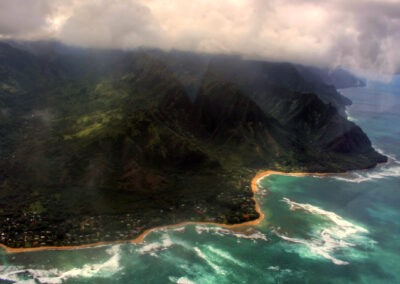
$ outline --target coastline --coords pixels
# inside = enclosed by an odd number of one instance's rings
[[[150,229],[147,229],[136,238],[132,240],[126,240],[106,242],[101,242],[95,243],[76,246],[58,246],[26,248],[11,248],[1,243],[0,246],[6,250],[6,253],[17,253],[37,251],[48,250],[72,250],[90,248],[127,243],[141,243],[147,235],[153,231],[163,229],[174,228],[189,225],[214,225],[229,229],[248,226],[253,226],[259,224],[265,217],[261,211],[256,199],[255,195],[258,190],[257,182],[262,179],[267,177],[270,175],[297,176],[322,176],[347,174],[349,172],[335,173],[290,173],[271,170],[267,170],[258,172],[251,181],[251,187],[253,194],[252,198],[255,202],[255,208],[259,216],[257,219],[247,222],[229,225],[211,222],[183,222],[176,224],[155,227]]]

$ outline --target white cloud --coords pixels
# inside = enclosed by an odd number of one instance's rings
[[[112,0],[100,0],[96,1],[85,1],[83,4],[75,5],[70,9],[70,15],[59,28],[58,37],[68,43],[77,45],[103,47],[125,47],[148,46],[152,45],[157,46],[163,43],[161,41],[163,35],[157,20],[153,18],[152,14],[149,8],[134,1]]]
[[[52,8],[49,2],[45,0],[11,0],[13,1],[5,0],[0,0],[0,35],[4,37],[24,37],[31,36],[39,32],[41,32],[46,28],[47,22],[46,17],[51,14]]]
[[[159,47],[166,49],[174,48],[195,51],[227,53],[238,53],[251,57],[324,65],[342,65],[350,67],[371,69],[382,72],[393,72],[400,67],[400,56],[397,51],[400,44],[400,0],[334,0],[328,1],[306,0],[191,0],[87,0],[81,1],[41,0],[37,1],[25,0],[0,0],[0,35],[23,38],[36,37],[55,38],[70,44],[99,47],[116,47],[125,48],[141,46]],[[12,21],[13,15],[19,15],[22,21]]]

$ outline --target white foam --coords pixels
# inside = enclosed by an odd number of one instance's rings
[[[382,155],[386,156],[388,157],[390,162],[394,162],[395,163],[400,164],[400,162],[396,157],[394,154],[391,154],[387,153],[383,150],[375,145],[372,145],[372,146],[376,151]]]
[[[40,283],[53,284],[57,284],[62,283],[66,280],[72,278],[90,278],[96,276],[109,277],[121,270],[120,262],[120,245],[115,245],[108,249],[106,252],[112,256],[106,261],[102,263],[91,264],[87,264],[80,268],[74,268],[67,271],[61,271],[57,269],[51,269],[47,270],[41,269],[21,269],[21,267],[11,266],[4,270],[0,269],[0,279],[3,280],[13,281],[19,283],[25,283],[18,274],[28,274],[30,278]]]
[[[213,268],[216,273],[221,274],[225,274],[225,273],[219,266],[215,264],[205,256],[201,250],[197,247],[194,247],[194,250],[198,256],[202,259],[212,268]]]
[[[255,241],[257,240],[268,241],[268,239],[266,235],[258,231],[256,231],[250,234],[246,234],[234,231],[220,227],[197,225],[196,225],[195,229],[198,234],[207,233],[212,233],[216,235],[223,236],[230,235],[234,236],[239,239],[245,239]]]
[[[186,277],[181,277],[177,278],[177,277],[170,276],[169,279],[172,282],[178,284],[194,284],[196,283],[190,280]]]
[[[196,284],[188,279],[189,278],[184,277],[180,277],[177,281],[176,283],[179,284]]]
[[[334,179],[348,182],[359,183],[368,181],[377,180],[389,177],[400,177],[400,162],[395,155],[386,153],[381,149],[373,145],[374,149],[379,153],[388,157],[388,164],[379,166],[373,169],[369,170],[357,171],[353,171],[347,175],[337,176],[332,176]]]
[[[116,245],[107,250],[107,252],[112,257],[103,263],[95,264],[89,264],[85,265],[81,268],[74,268],[66,272],[62,272],[58,279],[63,280],[70,278],[78,278],[76,277],[90,278],[94,276],[111,276],[122,269],[119,263],[120,257],[120,245]],[[49,283],[46,281],[43,283]],[[52,283],[58,283],[57,281]]]
[[[237,265],[241,267],[245,267],[246,265],[246,264],[233,257],[232,255],[227,252],[220,249],[215,248],[211,246],[208,246],[207,248],[208,250],[226,261],[228,261]]]
[[[178,227],[173,229],[174,232],[185,232],[185,228],[183,225],[182,227]]]
[[[316,206],[310,205],[312,204],[307,204],[297,203],[287,198],[283,198],[282,200],[287,203],[292,211],[299,210],[303,210],[309,213],[322,216],[337,225],[338,230],[334,232],[337,237],[341,238],[345,238],[359,232],[366,233],[369,231],[362,227],[353,224],[345,220],[340,216],[332,212],[324,210]],[[329,230],[331,229],[327,229],[322,232],[333,233]]]
[[[372,170],[366,171],[356,171],[349,173],[351,174],[340,176],[332,176],[334,179],[347,182],[358,183],[382,179],[389,177],[399,177],[400,175],[400,164],[396,162],[391,163],[393,164],[378,167]]]
[[[18,266],[10,267],[4,266],[0,266],[0,280],[9,281],[15,282],[19,280],[18,275],[20,273],[22,273],[26,270],[23,270],[23,268]]]
[[[330,223],[328,226],[317,230],[312,238],[308,240],[304,239],[290,237],[275,231],[274,232],[277,236],[289,242],[302,244],[306,246],[313,255],[318,255],[330,260],[335,264],[340,265],[344,265],[349,264],[349,262],[338,259],[331,255],[337,250],[349,247],[353,247],[357,245],[350,241],[355,241],[359,242],[362,238],[366,238],[362,234],[368,233],[368,230],[362,227],[345,220],[340,216],[333,212],[327,211],[315,206],[308,204],[297,203],[287,198],[281,199],[290,206],[290,210],[294,211],[298,210],[302,210],[308,213],[321,216]]]
[[[53,276],[58,274],[58,270],[54,269],[49,270],[33,269],[25,269],[19,266],[9,266],[5,268],[0,268],[0,280],[9,281],[15,283],[38,283],[35,281],[39,281],[39,283],[50,283],[48,284],[57,283],[61,283],[61,280],[53,279],[48,280],[50,281],[43,282],[48,276],[53,275]],[[26,280],[22,279],[24,275],[28,275],[33,279],[28,279]]]
[[[333,251],[334,246],[331,244],[327,243],[326,242],[324,246],[319,245],[318,241],[313,240],[311,241],[295,238],[291,238],[280,234],[276,232],[275,233],[276,235],[285,240],[291,242],[295,243],[299,243],[305,245],[309,248],[311,252],[315,254],[320,255],[325,258],[332,261],[334,264],[339,265],[345,265],[349,264],[349,262],[340,260],[334,257],[329,254]]]
[[[23,280],[16,282],[16,284],[36,284],[36,281],[34,280]]]
[[[346,115],[348,120],[354,122],[356,122],[358,120],[356,119],[350,115],[349,111],[346,109],[345,112]]]
[[[143,254],[147,254],[149,253],[153,255],[153,257],[155,252],[168,249],[169,247],[173,245],[173,243],[171,239],[169,237],[167,233],[163,234],[161,238],[161,242],[153,242],[145,245],[139,249],[138,250],[139,253],[143,255]]]

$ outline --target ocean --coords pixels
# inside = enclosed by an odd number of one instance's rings
[[[400,283],[400,80],[397,76],[391,83],[368,82],[367,87],[339,90],[354,102],[347,110],[349,117],[367,133],[376,149],[390,157],[389,163],[370,170],[353,171],[347,175],[294,177],[290,176],[272,175],[258,181],[260,189],[255,196],[266,218],[258,225],[233,231],[218,226],[202,225],[193,225],[157,230],[151,233],[139,244],[120,244],[66,251],[42,251],[7,254],[0,247],[0,283],[219,283]]]

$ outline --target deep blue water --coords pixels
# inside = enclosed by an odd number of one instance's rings
[[[238,231],[232,231],[215,226],[191,225],[172,229],[155,231],[146,237],[144,244],[125,244],[70,251],[46,251],[12,254],[0,250],[0,279],[6,283],[400,283],[400,86],[395,84],[369,83],[366,88],[355,88],[340,90],[355,103],[348,110],[349,115],[368,135],[376,148],[390,156],[390,163],[367,171],[357,171],[345,176],[305,177],[269,176],[258,183],[261,189],[257,194],[257,198],[266,217],[259,225]]]

